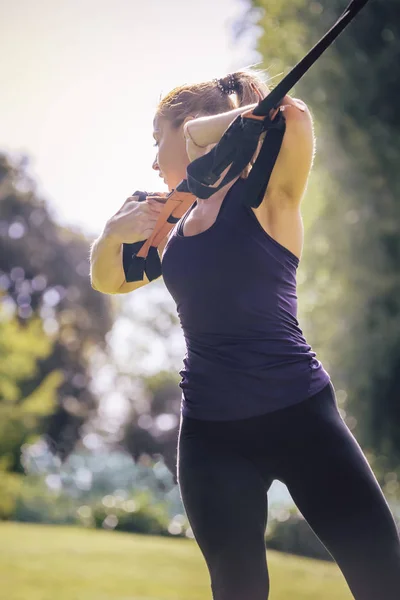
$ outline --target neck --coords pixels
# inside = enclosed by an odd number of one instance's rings
[[[221,204],[228,191],[236,182],[241,176],[238,176],[235,178],[207,199],[196,198],[197,205],[201,210],[205,209],[211,205],[216,205]],[[225,175],[227,171],[223,172],[222,176],[226,176]]]

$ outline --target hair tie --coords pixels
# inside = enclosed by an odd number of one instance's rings
[[[222,94],[226,94],[229,95],[237,92],[237,81],[234,74],[230,74],[223,78],[218,78],[212,80],[215,82],[220,90]]]

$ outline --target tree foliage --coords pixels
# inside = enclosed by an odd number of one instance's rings
[[[56,223],[44,201],[37,196],[34,183],[26,173],[27,161],[24,157],[19,163],[2,154],[0,158],[0,426],[0,454],[10,470],[21,471],[20,446],[43,432],[54,441],[53,448],[63,459],[70,453],[79,435],[80,428],[97,406],[97,401],[90,389],[91,373],[90,369],[91,357],[95,349],[104,345],[104,338],[112,323],[108,299],[91,288],[89,277],[89,241],[79,232],[61,227]]]
[[[400,119],[396,101],[399,90],[398,67],[400,56],[400,24],[397,0],[372,0],[366,6],[296,86],[292,94],[305,100],[314,116],[317,141],[317,155],[307,194],[303,202],[303,212],[306,222],[306,244],[299,276],[300,317],[313,345],[317,348],[332,376],[339,400],[359,442],[377,456],[387,468],[394,468],[400,464],[400,273],[400,215],[398,166],[400,155]],[[256,23],[262,31],[256,45],[271,76],[288,72],[334,23],[349,3],[336,0],[309,3],[304,0],[287,0],[270,3],[265,0],[253,0],[249,6],[245,29]]]

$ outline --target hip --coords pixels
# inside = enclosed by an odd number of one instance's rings
[[[266,455],[272,455],[280,449],[284,451],[304,436],[323,435],[323,431],[334,423],[340,427],[346,427],[340,414],[333,384],[330,380],[321,390],[302,401],[278,410],[248,418],[222,421],[198,419],[181,414],[179,434],[179,447],[186,447],[206,444],[220,447],[224,451],[237,450]]]
[[[253,371],[239,370],[234,371],[220,368],[216,371],[207,369],[196,371],[190,369],[181,371],[182,380],[179,385],[182,390],[182,412],[184,416],[211,421],[221,421],[245,419],[275,412],[299,403],[314,395],[325,387],[330,380],[330,376],[319,361],[309,361],[300,365],[289,365],[281,373],[271,372],[267,369]]]

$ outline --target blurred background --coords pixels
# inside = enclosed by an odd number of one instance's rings
[[[62,0],[0,0],[0,359],[0,569],[9,600],[54,598],[117,599],[210,598],[208,576],[180,499],[175,472],[180,403],[179,372],[184,354],[184,343],[173,303],[161,279],[126,296],[106,296],[91,289],[89,277],[89,246],[133,190],[168,191],[151,167],[154,157],[152,122],[157,101],[176,85],[215,78],[250,65],[266,70],[273,88],[333,24],[349,3],[341,0],[225,0],[213,1]],[[302,208],[305,230],[305,247],[298,273],[299,321],[306,338],[333,379],[341,414],[365,453],[400,527],[400,179],[400,119],[398,111],[400,48],[400,24],[397,0],[372,0],[290,93],[306,102],[314,118],[318,151]],[[289,599],[300,576],[305,599],[319,598],[324,585],[324,599],[351,598],[339,570],[298,511],[283,483],[275,481],[269,493],[270,510],[266,539],[276,600]],[[332,596],[326,596],[326,577],[330,578]]]

